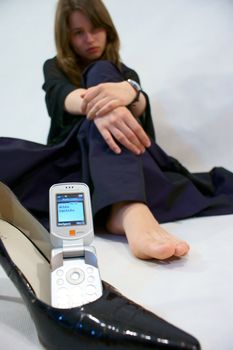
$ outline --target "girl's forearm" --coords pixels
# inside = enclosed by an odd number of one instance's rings
[[[78,115],[83,114],[82,107],[83,99],[82,95],[85,93],[86,89],[78,88],[67,95],[64,102],[64,110],[71,114]]]
[[[78,88],[70,93],[69,93],[65,99],[64,105],[64,109],[71,114],[77,115],[82,114],[84,114],[83,105],[83,96],[87,89]],[[138,101],[131,104],[128,107],[131,112],[135,117],[139,117],[144,111],[146,107],[146,100],[143,94],[141,93],[140,93]],[[128,90],[132,89],[128,84],[126,84],[127,89]],[[132,90],[128,92],[130,92],[133,95]],[[126,82],[122,83],[120,84],[125,84],[125,83]],[[133,93],[135,93],[134,90]]]

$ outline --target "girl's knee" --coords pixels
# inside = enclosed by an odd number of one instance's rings
[[[90,64],[85,70],[83,74],[83,79],[85,88],[89,88],[89,87],[97,85],[101,83],[108,82],[119,82],[124,80],[122,73],[120,71],[116,65],[111,62],[107,60],[100,60]]]

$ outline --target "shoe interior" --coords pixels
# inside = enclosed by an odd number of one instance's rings
[[[14,194],[7,186],[0,182],[0,219],[4,220],[16,227],[20,229],[38,248],[50,261],[51,247],[50,236],[49,232],[45,229],[25,207],[23,207],[17,198]]]
[[[17,228],[5,221],[0,218],[0,236],[9,255],[13,262],[23,274],[31,286],[35,293],[38,299],[46,303],[51,305],[50,298],[50,265],[48,261],[41,253],[24,234]]]

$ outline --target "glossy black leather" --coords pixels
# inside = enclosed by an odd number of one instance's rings
[[[160,350],[165,349],[196,350],[200,349],[199,343],[195,338],[170,324],[121,295],[118,291],[108,284],[103,281],[103,293],[102,297],[94,302],[87,304],[83,306],[70,309],[56,309],[38,299],[35,294],[29,282],[25,278],[23,273],[13,262],[10,257],[4,244],[4,240],[0,240],[0,262],[4,269],[19,291],[35,323],[40,341],[48,350],[108,350],[127,350],[134,349],[140,350],[153,349]],[[43,252],[37,248],[43,255]]]

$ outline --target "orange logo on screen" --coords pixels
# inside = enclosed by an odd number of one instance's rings
[[[75,230],[69,230],[69,235],[71,236],[75,236],[76,233]]]

